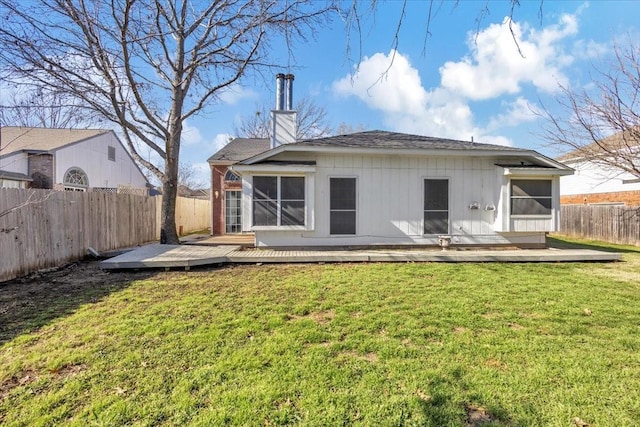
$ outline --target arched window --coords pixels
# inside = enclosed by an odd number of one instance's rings
[[[225,175],[225,181],[240,181],[240,178],[237,174],[230,170],[228,170]]]
[[[80,187],[88,187],[89,185],[88,178],[85,172],[81,169],[77,167],[72,167],[67,170],[64,176],[64,182],[63,180],[65,186]]]

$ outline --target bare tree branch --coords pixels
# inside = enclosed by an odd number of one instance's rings
[[[623,171],[640,178],[640,44],[629,36],[625,44],[614,44],[614,61],[594,69],[591,78],[592,86],[575,89],[568,86],[560,86],[560,94],[556,99],[560,113],[543,105],[540,114],[545,122],[541,137],[557,151],[565,151],[564,160],[577,159],[591,162],[612,170]]]
[[[72,0],[0,0],[3,22],[0,28],[0,44],[12,49],[0,49],[0,78],[17,85],[39,87],[71,97],[103,119],[117,125],[125,143],[136,161],[154,174],[163,184],[162,228],[163,242],[178,243],[175,227],[175,198],[177,193],[180,150],[184,122],[216,101],[224,89],[239,82],[246,73],[269,65],[269,42],[286,37],[287,41],[303,40],[337,8],[338,1],[294,0],[222,0],[207,2],[191,0],[124,0],[100,1]],[[155,165],[139,151],[141,146],[149,147],[162,161]]]

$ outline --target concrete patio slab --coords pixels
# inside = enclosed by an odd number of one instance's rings
[[[180,268],[188,269],[194,266],[212,265],[226,263],[306,263],[329,262],[520,262],[598,262],[621,261],[621,254],[584,249],[541,249],[527,250],[523,249],[507,250],[457,250],[413,249],[323,250],[290,250],[244,249],[239,246],[225,245],[221,246],[171,245],[154,244],[139,248],[102,262],[100,266],[104,269]]]

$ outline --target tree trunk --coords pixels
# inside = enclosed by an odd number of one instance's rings
[[[179,142],[179,133],[177,138],[173,135],[170,136],[167,145],[167,154],[165,162],[165,173],[163,181],[162,179],[163,187],[162,207],[161,216],[161,232],[160,243],[165,244],[179,244],[179,238],[177,233],[175,212],[176,208],[176,199],[178,191],[177,181],[178,169],[178,161],[179,143],[175,143],[175,139]]]

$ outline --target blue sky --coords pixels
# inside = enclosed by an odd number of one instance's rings
[[[401,2],[389,1],[379,4],[376,16],[370,16],[363,24],[362,50],[358,68],[358,41],[353,33],[349,39],[343,23],[337,20],[319,31],[314,40],[294,46],[290,55],[284,47],[274,47],[273,60],[284,65],[281,71],[295,73],[294,98],[309,97],[326,108],[333,127],[343,123],[356,128],[387,130],[483,142],[535,149],[552,156],[558,155],[535,134],[541,123],[533,112],[541,101],[552,109],[559,84],[574,88],[589,87],[591,66],[611,60],[611,44],[630,35],[636,39],[640,36],[640,6],[632,1],[547,1],[542,4],[542,16],[539,15],[540,1],[523,1],[521,6],[515,9],[513,26],[518,42],[516,46],[508,26],[509,2],[491,0],[489,14],[480,15],[485,1],[443,2],[432,19],[429,36],[425,42],[428,2],[409,1],[401,28],[397,51],[393,50],[394,36],[401,11]],[[202,180],[206,181],[208,168],[205,160],[224,145],[234,131],[240,117],[254,112],[262,105],[272,106],[275,102],[275,78],[269,80],[269,74],[265,79],[250,76],[228,93],[204,116],[189,121],[181,154],[183,161],[193,165]],[[346,51],[350,40],[350,58]]]
[[[517,39],[516,43],[509,29],[508,18],[511,6],[509,0],[459,0],[434,1],[428,38],[426,33],[428,11],[431,3],[427,1],[408,0],[398,36],[397,50],[394,41],[403,3],[395,0],[378,0],[376,13],[363,18],[361,40],[356,33],[348,34],[342,21],[337,19],[321,28],[307,42],[294,44],[290,50],[285,44],[272,46],[269,62],[282,64],[281,68],[248,75],[199,116],[189,119],[184,127],[180,162],[192,165],[200,182],[209,187],[209,167],[206,160],[233,137],[241,117],[251,115],[264,106],[272,107],[275,103],[275,73],[295,73],[294,100],[306,97],[327,109],[329,122],[334,128],[342,124],[358,129],[377,129],[506,145],[535,149],[553,157],[558,154],[535,134],[541,123],[533,112],[543,103],[553,110],[560,84],[573,89],[588,88],[594,84],[590,73],[594,64],[605,64],[612,59],[612,44],[616,41],[624,43],[625,36],[640,40],[640,5],[635,1],[585,1],[521,0],[521,5],[514,10],[512,27]],[[487,14],[481,13],[486,4],[490,10]]]

